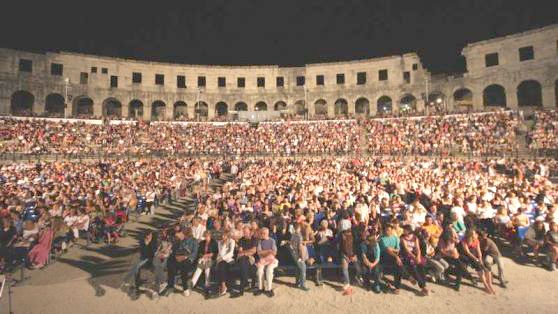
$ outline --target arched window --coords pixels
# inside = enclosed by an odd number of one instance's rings
[[[12,115],[21,116],[28,116],[32,114],[33,110],[33,106],[35,98],[32,94],[26,91],[18,91],[13,93],[11,97],[11,102],[10,111]]]
[[[143,109],[144,105],[141,101],[136,99],[137,100],[132,100],[129,104],[128,112],[128,116],[133,119],[139,118],[143,118],[144,108]]]
[[[215,112],[217,116],[224,116],[228,114],[228,106],[227,104],[223,102],[220,102],[216,104],[215,108]]]
[[[45,100],[45,112],[49,115],[47,116],[62,117],[64,116],[65,106],[65,101],[63,96],[57,93],[52,93],[47,96]]]
[[[355,102],[355,113],[368,116],[369,114],[370,109],[369,108],[369,101],[367,98],[361,97]]]
[[[161,121],[165,119],[166,109],[166,105],[163,101],[159,100],[152,102],[151,111],[151,120],[156,121]]]
[[[388,96],[381,96],[377,101],[377,113],[380,114],[384,114],[391,113],[392,111],[392,99]]]
[[[483,102],[484,106],[490,106],[505,107],[507,106],[506,97],[506,93],[505,88],[500,85],[494,84],[486,87],[483,92]]]
[[[532,80],[528,80],[520,83],[517,88],[517,92],[518,106],[542,106],[542,89],[541,85],[538,81]]]
[[[264,102],[259,102],[257,103],[256,103],[255,107],[255,111],[267,111],[267,104]]]
[[[335,109],[334,111],[336,116],[347,116],[349,112],[348,111],[348,104],[346,100],[344,99],[338,99],[335,103]]]

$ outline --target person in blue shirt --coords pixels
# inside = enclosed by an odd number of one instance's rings
[[[380,248],[377,239],[377,235],[373,234],[365,234],[365,240],[360,243],[359,248],[360,254],[359,259],[362,266],[361,268],[365,283],[366,286],[371,288],[375,293],[381,293],[381,284],[380,279],[381,275],[380,256]]]
[[[381,261],[383,269],[391,269],[394,277],[393,287],[390,287],[395,294],[398,294],[400,290],[401,280],[403,269],[403,264],[401,259],[399,255],[400,251],[400,239],[395,233],[393,225],[387,224],[385,228],[385,233],[380,239],[379,243],[381,255]]]

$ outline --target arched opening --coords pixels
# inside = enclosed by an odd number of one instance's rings
[[[453,95],[454,102],[457,107],[460,111],[466,111],[473,108],[473,95],[472,91],[467,88],[461,88],[457,90],[456,90]]]
[[[267,105],[266,103],[261,101],[261,102],[256,103],[255,107],[255,111],[267,111]]]
[[[163,101],[157,100],[152,103],[151,110],[151,120],[154,121],[161,121],[165,119],[166,111],[166,105]]]
[[[405,113],[411,113],[416,112],[417,108],[417,100],[415,96],[410,94],[407,94],[400,99],[400,104],[399,108],[400,112]]]
[[[76,117],[91,117],[94,113],[94,104],[92,99],[87,96],[81,96],[74,98],[73,106],[72,115]]]
[[[45,112],[50,116],[58,117],[62,117],[64,116],[65,106],[65,101],[63,96],[57,93],[53,93],[48,95],[45,100]]]
[[[321,99],[320,99],[316,101],[314,105],[315,109],[315,115],[320,115],[327,116],[328,111],[327,108],[327,103],[325,100]]]
[[[187,104],[183,101],[178,101],[174,103],[173,108],[173,118],[176,120],[183,120],[187,118],[188,117],[187,108]]]
[[[277,111],[286,110],[287,108],[287,104],[283,101],[278,101],[274,106],[274,110]]]
[[[490,106],[505,107],[507,106],[506,99],[506,92],[503,86],[497,84],[493,84],[486,87],[483,92],[483,102],[484,106]]]
[[[222,102],[218,102],[215,107],[215,112],[217,116],[226,116],[228,113],[228,106],[226,103]]]
[[[446,96],[444,93],[437,91],[433,91],[435,92],[430,93],[428,97],[428,101],[427,103],[429,110],[439,111],[446,110],[447,108]]]
[[[361,97],[355,102],[355,113],[359,115],[362,115],[369,116],[370,112],[369,101],[367,98]]]
[[[122,106],[119,100],[118,100],[114,98],[108,98],[103,102],[102,109],[102,114],[104,117],[121,118],[122,116]]]
[[[381,96],[377,101],[377,113],[381,115],[384,114],[388,114],[392,112],[392,99],[388,96]]]
[[[335,104],[334,105],[335,110],[334,111],[336,116],[347,116],[349,112],[348,111],[348,104],[346,100],[341,98],[341,99],[336,100]]]
[[[295,114],[303,117],[306,111],[305,101],[303,100],[299,100],[294,103],[294,112]]]
[[[137,100],[133,100],[129,103],[128,116],[133,119],[143,118],[144,111],[143,107],[144,107],[143,103],[139,100],[135,99]]]
[[[518,106],[535,106],[539,107],[543,105],[542,102],[542,89],[541,85],[538,81],[532,80],[528,80],[520,83],[517,88],[517,92]]]
[[[19,116],[30,116],[33,112],[33,106],[35,98],[32,94],[26,91],[18,91],[13,93],[11,97],[11,101],[10,112],[12,115]]]
[[[199,120],[207,120],[208,116],[208,104],[202,101],[201,102],[197,102],[195,106],[195,112],[198,119]]]
[[[247,111],[248,109],[248,107],[246,103],[242,102],[238,102],[237,104],[236,102],[234,109],[235,107],[235,111]]]

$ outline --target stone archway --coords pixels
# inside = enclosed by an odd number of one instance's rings
[[[228,105],[224,102],[218,102],[215,107],[215,110],[216,116],[226,116],[228,113]]]
[[[279,111],[286,110],[287,108],[287,104],[283,101],[279,101],[275,103],[274,108],[275,111]]]
[[[453,94],[453,98],[455,106],[458,111],[468,111],[473,109],[473,94],[471,90],[467,88],[463,87],[456,90]]]
[[[174,103],[173,108],[173,118],[176,120],[182,120],[186,118],[188,118],[187,108],[187,104],[183,101],[178,101]]]
[[[527,80],[520,83],[517,88],[517,94],[518,106],[526,106],[541,107],[543,106],[542,101],[542,86],[538,81],[534,80]]]
[[[405,94],[400,100],[399,111],[403,113],[412,113],[417,111],[417,100],[415,96],[411,94]]]
[[[239,102],[237,103],[236,103],[234,107],[235,111],[248,111],[248,105],[244,102]]]
[[[11,97],[10,112],[12,115],[19,116],[30,116],[33,112],[33,107],[35,99],[34,95],[27,91],[20,90],[22,91],[17,91],[13,93]]]
[[[257,103],[256,102],[255,108],[254,106],[255,110],[256,111],[267,111],[267,104],[265,102],[261,101]]]
[[[348,103],[345,99],[341,98],[337,100],[336,100],[334,105],[335,111],[334,109],[335,116],[348,116],[349,112],[348,107]]]
[[[208,118],[209,108],[208,104],[202,101],[200,101],[195,104],[195,113],[199,120],[207,120]]]
[[[314,103],[314,107],[315,115],[320,115],[327,116],[328,112],[327,107],[327,102],[323,99],[319,99]]]
[[[358,98],[355,103],[355,113],[358,115],[362,115],[369,116],[370,114],[370,110],[369,101],[367,98],[364,97]]]
[[[72,111],[72,115],[75,117],[91,117],[94,113],[94,104],[93,100],[89,97],[84,95],[85,96],[81,96],[74,98]]]
[[[135,99],[131,101],[130,101],[128,109],[128,117],[132,118],[133,119],[139,118],[143,118],[144,114],[144,103],[139,100]]]
[[[380,97],[377,101],[377,113],[381,115],[384,114],[388,114],[392,112],[393,108],[392,100],[391,97],[385,95]]]
[[[122,107],[121,103],[118,99],[114,98],[110,97],[112,98],[107,98],[104,102],[103,100],[102,109],[102,113],[103,117],[107,117],[120,118],[122,117]]]
[[[304,116],[306,111],[305,101],[303,100],[299,100],[294,103],[294,113],[299,116]]]
[[[65,100],[63,96],[57,93],[52,93],[47,96],[45,100],[45,112],[48,116],[59,117],[64,117],[65,109]]]
[[[493,84],[486,87],[483,91],[483,106],[487,106],[506,107],[507,105],[505,88],[502,86],[497,84]]]
[[[157,100],[152,103],[151,108],[151,120],[154,121],[161,121],[165,119],[166,113],[166,105],[163,101],[159,100]]]

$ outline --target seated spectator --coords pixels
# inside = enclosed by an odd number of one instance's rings
[[[257,253],[259,257],[259,260],[256,264],[257,268],[258,286],[259,290],[254,293],[255,296],[265,293],[269,297],[273,297],[274,293],[272,289],[273,275],[274,275],[273,271],[278,265],[278,261],[275,257],[277,253],[277,247],[274,240],[269,237],[269,228],[262,228],[260,232],[260,238],[257,247]],[[265,273],[265,278],[266,284],[264,288],[264,271]]]

